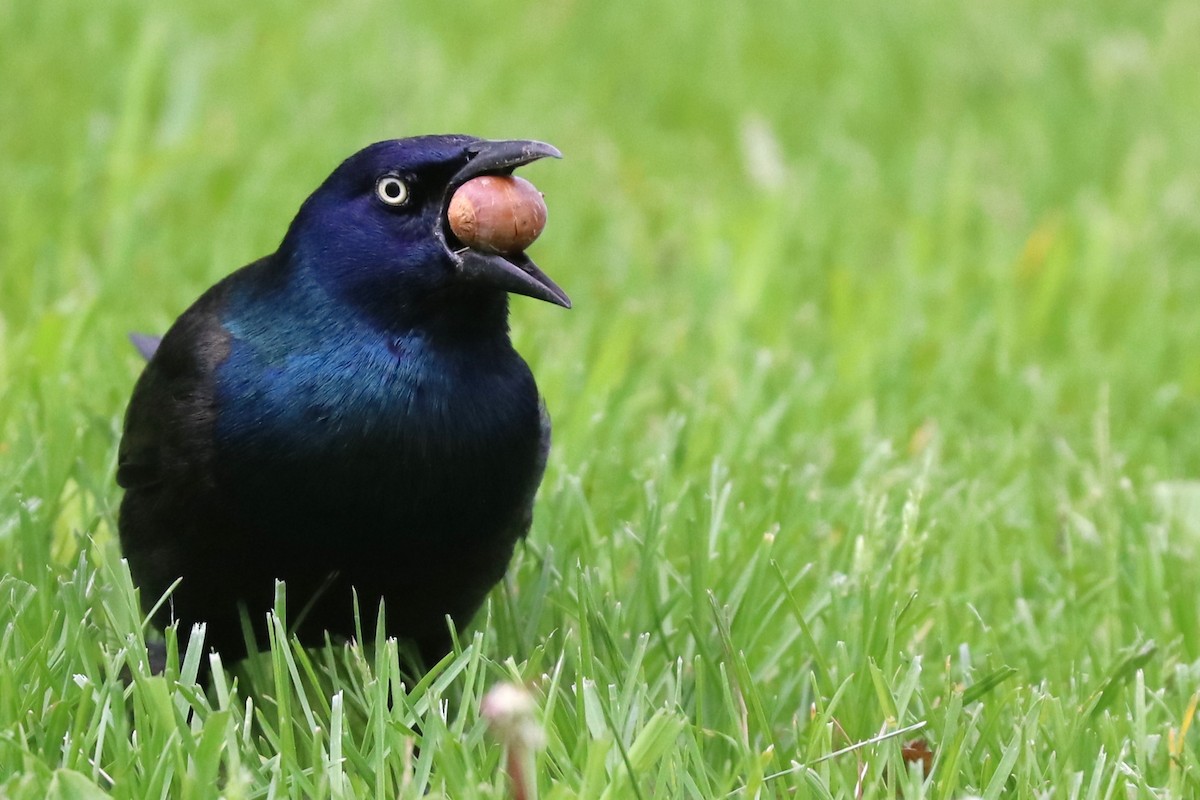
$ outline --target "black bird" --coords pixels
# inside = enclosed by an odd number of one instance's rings
[[[373,628],[379,600],[385,600],[388,633],[412,642],[427,667],[450,651],[447,618],[465,625],[506,570],[516,542],[527,533],[550,445],[550,425],[531,372],[509,341],[507,293],[522,294],[570,308],[568,296],[522,252],[500,255],[466,247],[450,232],[446,209],[457,187],[480,175],[499,175],[559,151],[547,144],[448,135],[386,141],[369,146],[343,162],[302,205],[277,251],[227,276],[203,294],[170,328],[160,342],[135,341],[150,357],[128,404],[116,479],[126,491],[119,511],[120,542],[147,611],[179,580],[155,618],[157,625],[207,623],[206,643],[231,661],[247,654],[239,608],[246,610],[260,648],[267,643],[265,612],[273,606],[275,579],[286,580],[289,625],[309,646],[354,633],[353,591],[357,591],[365,631]]]

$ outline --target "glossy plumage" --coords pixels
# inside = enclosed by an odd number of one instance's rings
[[[275,253],[237,271],[210,289],[175,322],[155,349],[151,339],[136,342],[150,357],[128,407],[116,478],[126,491],[120,510],[120,539],[147,610],[178,579],[182,579],[156,617],[157,624],[207,622],[207,642],[229,660],[245,653],[238,605],[245,606],[260,647],[266,642],[263,620],[273,601],[275,578],[287,581],[288,623],[306,644],[353,634],[353,588],[369,630],[380,599],[386,602],[388,632],[413,642],[427,665],[450,649],[446,615],[459,625],[468,621],[506,569],[516,542],[526,533],[549,446],[549,424],[531,373],[509,341],[507,292],[520,292],[569,307],[566,296],[522,254],[504,257],[464,249],[448,232],[444,212],[456,186],[479,174],[501,174],[557,150],[534,142],[489,142],[459,135],[381,142],[351,157],[305,202]],[[399,208],[382,202],[376,186],[387,176],[403,180],[409,195]]]

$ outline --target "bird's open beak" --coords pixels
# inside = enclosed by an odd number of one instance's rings
[[[513,293],[529,296],[567,308],[571,308],[571,301],[564,291],[551,279],[523,252],[506,255],[488,253],[463,246],[456,242],[449,231],[444,207],[442,217],[442,238],[448,242],[455,241],[452,252],[459,273],[465,280],[482,283]],[[543,142],[524,140],[479,141],[468,148],[470,159],[451,179],[446,196],[446,206],[455,192],[464,182],[481,175],[506,175],[521,166],[546,157],[561,158],[561,153],[554,147]]]

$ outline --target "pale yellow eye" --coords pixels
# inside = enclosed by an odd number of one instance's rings
[[[392,176],[386,176],[378,180],[376,187],[376,194],[380,201],[391,206],[401,206],[407,201],[409,194],[408,186],[399,178]]]

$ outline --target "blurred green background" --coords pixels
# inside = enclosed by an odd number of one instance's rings
[[[1194,792],[1195,744],[1165,750],[1200,682],[1196,577],[1200,557],[1200,5],[1194,2],[815,2],[618,4],[601,2],[51,3],[0,3],[0,563],[10,580],[42,593],[17,630],[67,626],[73,612],[46,594],[74,574],[115,564],[113,461],[122,409],[140,365],[125,332],[162,330],[212,281],[274,248],[301,201],[341,159],[370,141],[436,131],[549,140],[567,156],[525,171],[547,196],[551,220],[533,255],[576,301],[569,314],[515,299],[513,337],[533,368],[555,419],[555,451],[528,551],[519,558],[486,655],[539,670],[564,658],[577,679],[655,687],[640,702],[679,714],[679,759],[655,785],[663,795],[733,791],[757,762],[766,773],[846,744],[803,719],[848,680],[840,721],[854,740],[877,733],[882,720],[930,719],[930,740],[961,754],[920,791],[1030,794],[1098,775],[1104,786]],[[23,729],[24,699],[83,666],[31,633],[0,645],[9,665],[64,657],[0,687],[0,737],[25,758],[54,767],[53,744]],[[756,722],[713,710],[722,692],[693,675],[668,692],[677,660],[732,663],[743,653],[740,690],[765,692]],[[1010,665],[1020,675],[992,710],[953,727],[935,711],[961,687]],[[552,769],[561,789],[586,793],[586,743],[597,733],[575,718],[548,721],[570,743]],[[916,658],[927,660],[909,713],[880,699]],[[121,625],[99,613],[77,622],[97,653],[123,635]],[[836,797],[854,787],[852,760],[817,779]],[[1043,736],[993,781],[1027,724]],[[1099,695],[1106,718],[1078,731],[1067,723]],[[617,635],[606,654],[578,645],[604,623]],[[654,644],[632,673],[621,672],[643,631]],[[1142,713],[1116,690],[1137,677]],[[889,796],[879,758],[867,794]],[[441,764],[443,780],[478,780]]]
[[[6,371],[25,377],[35,355],[41,380],[76,380],[105,416],[120,404],[131,370],[118,342],[126,327],[161,328],[211,281],[274,247],[300,200],[342,158],[368,141],[428,131],[540,137],[560,145],[569,160],[530,172],[549,197],[554,220],[538,254],[580,299],[577,314],[517,308],[521,340],[557,343],[556,358],[534,358],[549,379],[574,384],[597,356],[597,318],[621,316],[622,369],[655,363],[634,382],[666,410],[677,388],[702,382],[730,396],[748,358],[759,349],[814,363],[851,405],[868,401],[892,434],[950,406],[962,420],[988,425],[1028,416],[1030,397],[1086,415],[1107,376],[1120,412],[1155,433],[1200,389],[1197,367],[1185,357],[1200,324],[1195,318],[1198,193],[1194,71],[1199,13],[1191,3],[970,4],[778,3],[760,6],[656,4],[636,9],[581,3],[422,6],[355,2],[317,6],[111,3],[100,9],[19,2],[0,10],[5,37],[2,145],[4,246],[0,288],[8,337]],[[589,416],[587,395],[562,404],[557,416]]]

